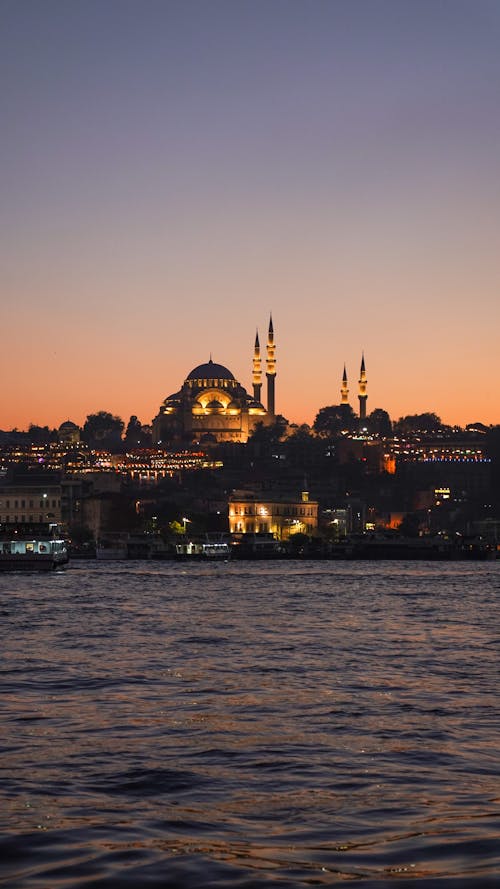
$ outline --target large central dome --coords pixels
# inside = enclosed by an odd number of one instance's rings
[[[206,379],[220,379],[233,380],[235,379],[233,375],[225,366],[215,363],[210,358],[209,362],[198,366],[189,373],[187,377],[187,381],[192,381]]]

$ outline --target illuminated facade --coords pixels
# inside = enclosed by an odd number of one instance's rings
[[[253,397],[249,394],[226,367],[211,360],[191,370],[179,391],[167,397],[162,404],[152,424],[153,442],[157,444],[172,440],[203,443],[227,441],[245,443],[257,424],[269,422],[274,418],[276,364],[273,326],[271,318],[268,334],[266,368],[268,405],[266,410],[260,400],[262,377],[260,350],[258,333],[255,341],[253,361]]]
[[[311,535],[317,531],[318,523],[318,502],[310,500],[308,492],[303,490],[299,498],[287,497],[273,494],[259,496],[255,494],[246,492],[233,492],[229,500],[229,528],[231,534],[253,534],[270,533],[278,540],[285,540],[299,532]]]
[[[7,483],[0,486],[0,524],[28,525],[46,523],[61,523],[61,486],[57,484],[27,484]]]

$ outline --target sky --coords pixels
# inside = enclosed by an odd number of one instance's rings
[[[364,350],[368,383],[367,411],[382,407],[393,417],[433,410],[447,423],[500,423],[498,371],[500,227],[500,2],[489,0],[93,0],[0,0],[0,214],[1,374],[0,429],[78,422],[99,409],[149,424],[166,396],[178,390],[191,369],[213,356],[251,392],[253,344],[257,327],[263,344],[272,311],[277,357],[276,410],[294,423],[311,422],[321,407],[339,403],[342,371],[346,363],[352,406],[357,410],[357,379]]]

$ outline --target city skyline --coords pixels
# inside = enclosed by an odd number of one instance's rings
[[[69,418],[81,425],[88,414],[100,410],[150,423],[164,398],[178,389],[191,369],[210,358],[224,364],[250,393],[255,327],[264,338],[270,311],[274,318],[277,362],[276,411],[294,422],[312,423],[320,407],[339,403],[343,366],[347,366],[351,405],[356,411],[361,355],[366,354],[368,411],[382,407],[393,417],[433,410],[448,424],[500,423],[495,365],[499,310],[500,122],[497,99],[500,76],[500,6],[491,0],[449,3],[421,2],[239,2],[71,2],[3,2],[0,12],[2,138],[0,273],[4,327],[1,429],[26,428],[31,423],[55,427]]]

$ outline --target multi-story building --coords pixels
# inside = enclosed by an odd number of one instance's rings
[[[304,491],[297,497],[267,492],[255,493],[235,490],[229,499],[229,532],[235,534],[271,534],[278,540],[285,540],[294,534],[299,532],[311,535],[318,530],[318,502],[310,500],[308,492]]]
[[[21,525],[29,525],[41,523],[61,523],[61,485],[53,483],[23,483],[16,480],[11,483],[5,482],[0,485],[0,525],[12,524]]]

